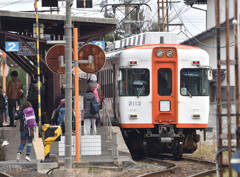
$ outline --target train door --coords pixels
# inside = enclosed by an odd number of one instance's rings
[[[152,92],[153,108],[152,113],[153,111],[153,123],[156,124],[176,124],[177,122],[178,107],[177,106],[177,77],[177,64],[176,57],[171,58],[163,56],[161,59],[153,57],[153,63],[152,67],[153,67],[152,79],[153,83]]]

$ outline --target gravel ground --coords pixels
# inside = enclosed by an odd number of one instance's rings
[[[13,166],[6,166],[2,168],[0,168],[0,171],[2,171],[14,177],[79,177],[77,176],[91,177],[95,176],[100,177],[134,177],[148,173],[164,170],[164,166],[160,166],[156,163],[143,162],[145,161],[141,162],[136,162],[136,165],[128,166],[129,167],[117,168],[116,166],[110,165],[108,170],[106,166],[93,166],[90,168],[84,168],[74,169],[68,170],[63,167],[61,167],[58,169],[53,170],[53,172],[47,175],[48,174],[41,174],[36,171],[36,169],[29,168],[27,169],[17,165]],[[183,177],[195,174],[204,171],[212,169],[215,166],[208,166],[204,164],[187,161],[177,161],[167,160],[167,161],[178,165],[181,168],[179,168],[173,172],[171,176],[176,177]]]

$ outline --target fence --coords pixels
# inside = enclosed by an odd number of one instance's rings
[[[118,152],[117,132],[113,132],[113,127],[112,127],[110,115],[109,115],[106,102],[104,100],[103,104],[103,108],[100,112],[101,122],[102,124],[99,126],[97,126],[97,135],[83,135],[83,126],[81,127],[80,150],[81,157],[87,158],[87,156],[98,156],[111,158],[116,159],[119,157]],[[61,140],[58,144],[58,154],[61,158],[65,156],[65,136],[61,136]],[[72,153],[73,159],[76,154],[76,138],[74,133],[72,136]],[[79,98],[80,103],[82,103],[83,98]],[[82,105],[84,104],[79,104]]]

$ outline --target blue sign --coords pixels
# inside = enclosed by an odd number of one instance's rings
[[[98,45],[100,47],[104,50],[105,48],[105,41],[92,41],[92,44]]]
[[[11,52],[15,52],[19,51],[19,42],[15,42],[11,41],[12,42],[5,42],[5,47],[6,51]]]
[[[236,151],[233,155],[231,160],[231,164],[234,170],[238,172],[239,174],[240,172],[240,151]]]

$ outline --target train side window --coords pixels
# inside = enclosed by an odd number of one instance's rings
[[[162,68],[158,70],[158,94],[162,96],[170,96],[172,92],[172,70],[168,68]]]

